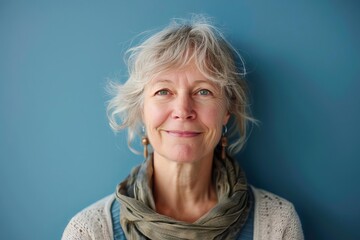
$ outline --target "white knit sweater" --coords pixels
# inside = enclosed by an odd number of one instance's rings
[[[296,212],[292,204],[286,200],[266,191],[252,187],[255,199],[254,220],[254,240],[266,240],[289,239],[300,240],[304,239],[300,221]],[[70,220],[62,236],[62,240],[114,240],[110,209],[115,197],[114,194],[99,201],[80,212]]]

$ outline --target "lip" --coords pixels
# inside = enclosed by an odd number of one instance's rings
[[[186,137],[190,138],[191,137],[195,137],[201,134],[200,132],[194,131],[190,131],[174,130],[165,130],[169,135],[177,137],[182,137],[186,138]]]

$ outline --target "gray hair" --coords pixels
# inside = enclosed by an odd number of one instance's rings
[[[166,71],[177,68],[181,68],[194,61],[200,72],[210,80],[219,85],[225,94],[227,107],[232,117],[229,128],[230,137],[233,140],[229,147],[229,152],[238,152],[243,146],[246,141],[249,121],[253,123],[257,121],[251,115],[248,103],[247,86],[244,78],[246,71],[243,59],[239,54],[224,37],[222,33],[215,27],[209,23],[209,20],[201,16],[197,16],[189,21],[181,20],[174,20],[165,28],[159,32],[153,35],[139,45],[129,49],[127,52],[128,56],[128,68],[129,78],[124,84],[120,84],[112,82],[109,86],[114,96],[108,103],[107,112],[111,128],[115,131],[128,128],[128,144],[131,150],[135,152],[131,145],[137,135],[141,135],[143,100],[143,95],[144,89],[151,79],[157,75]],[[240,67],[237,66],[237,61],[240,62]]]

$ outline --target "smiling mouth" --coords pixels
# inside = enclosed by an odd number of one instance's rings
[[[201,134],[200,132],[190,131],[182,131],[170,130],[165,131],[170,135],[172,136],[179,137],[195,137]]]

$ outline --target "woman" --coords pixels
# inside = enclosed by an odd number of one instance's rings
[[[134,169],[130,174],[117,188],[115,193],[82,211],[71,220],[64,232],[63,239],[303,239],[300,222],[292,204],[277,196],[249,185],[242,170],[229,154],[239,151],[245,142],[248,123],[254,121],[249,112],[244,79],[235,62],[242,59],[226,40],[220,32],[203,19],[198,19],[191,22],[174,22],[136,47],[129,50],[129,78],[124,85],[114,85],[115,96],[109,103],[108,110],[111,127],[116,131],[127,128],[130,143],[134,141],[136,135],[141,136],[144,147],[145,162]],[[227,139],[230,133],[234,141],[229,145]]]

